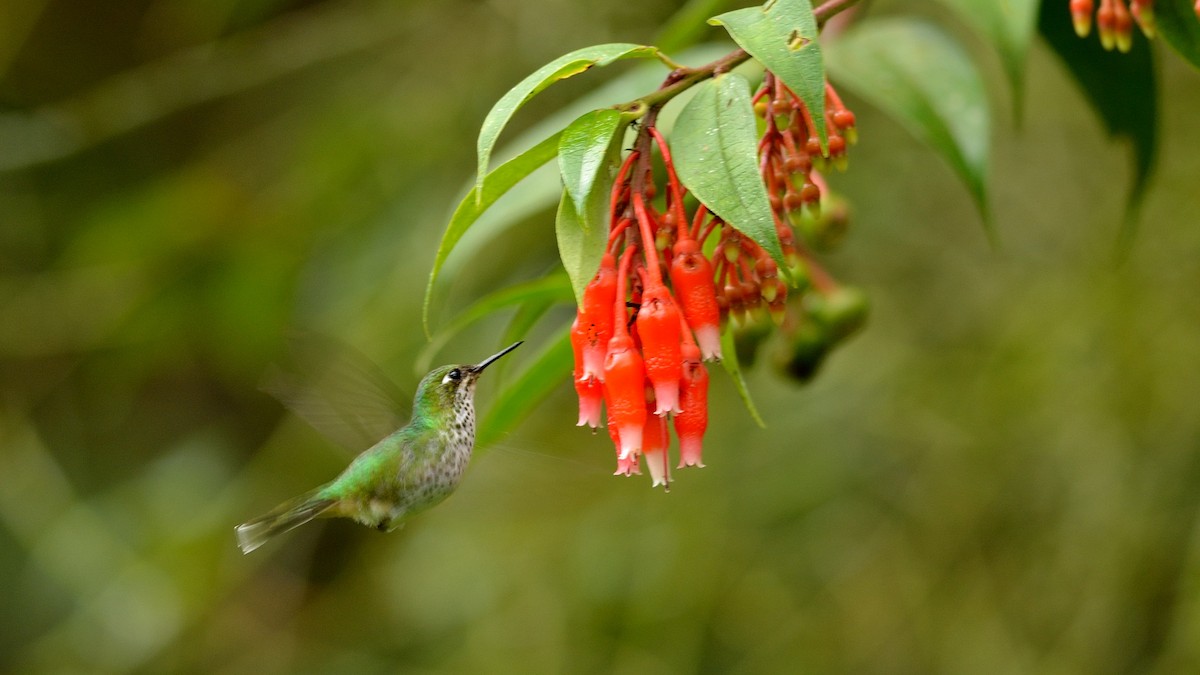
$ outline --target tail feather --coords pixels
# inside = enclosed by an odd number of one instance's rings
[[[336,500],[317,497],[318,489],[284,503],[264,515],[237,526],[235,530],[239,547],[245,555],[256,549],[275,536],[300,526],[321,515],[335,504]]]

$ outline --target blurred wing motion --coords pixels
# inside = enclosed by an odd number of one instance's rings
[[[331,441],[356,453],[371,446],[404,424],[400,411],[406,408],[405,397],[396,385],[367,357],[349,346],[331,338],[305,333],[289,334],[289,356],[287,360],[270,368],[259,387],[276,398],[295,414]]]

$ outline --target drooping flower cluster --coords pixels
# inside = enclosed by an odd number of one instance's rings
[[[1154,38],[1156,31],[1156,27],[1153,5],[1155,0],[1129,0],[1127,5],[1125,0],[1099,0],[1099,6],[1097,10],[1094,0],[1069,0],[1069,6],[1075,31],[1079,37],[1086,37],[1091,31],[1093,12],[1101,44],[1104,49],[1110,51],[1115,48],[1124,53],[1130,52],[1132,45],[1132,26],[1135,21],[1143,33],[1148,38]],[[1197,15],[1200,18],[1200,0],[1197,0],[1195,7]]]
[[[643,457],[654,484],[669,487],[670,425],[679,439],[679,466],[702,466],[702,440],[707,427],[708,372],[703,362],[721,359],[721,325],[731,323],[738,328],[798,324],[787,308],[789,289],[771,256],[755,241],[697,203],[690,218],[685,203],[686,192],[677,177],[669,148],[648,114],[634,146],[622,165],[610,196],[609,244],[594,279],[587,285],[570,334],[575,356],[574,382],[579,399],[579,424],[598,428],[605,408],[609,433],[617,452],[617,474],[640,474]],[[822,295],[838,289],[797,237],[802,208],[809,224],[819,221],[825,187],[818,172],[830,166],[844,168],[847,145],[855,140],[854,117],[830,86],[825,90],[830,120],[827,151],[822,152],[810,113],[799,98],[769,72],[754,99],[757,112],[765,121],[759,147],[760,169],[769,196],[782,249],[795,280],[813,279],[812,287]],[[666,181],[660,199],[651,162],[653,147],[657,147]],[[705,244],[716,233],[716,243]]]
[[[670,179],[665,213],[659,213],[651,203],[656,191],[648,164],[649,144],[645,142],[625,160],[612,193],[609,247],[593,280],[587,286],[571,332],[575,356],[575,384],[580,403],[579,425],[599,426],[602,408],[607,407],[609,432],[618,450],[618,474],[640,473],[639,459],[644,457],[655,485],[669,485],[668,447],[669,441],[668,416],[672,414],[681,449],[680,466],[701,465],[700,449],[707,422],[707,373],[700,358],[720,358],[719,315],[711,268],[688,228],[681,191],[665,141],[654,127],[645,127],[658,145]]]

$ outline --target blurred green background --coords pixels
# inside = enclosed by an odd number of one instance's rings
[[[343,521],[314,523],[246,557],[234,547],[233,525],[333,476],[350,458],[257,388],[267,365],[285,357],[291,328],[329,335],[377,360],[402,389],[413,391],[423,285],[445,220],[472,169],[476,128],[493,101],[527,72],[565,51],[601,41],[650,41],[676,3],[580,3],[563,0],[308,1],[161,0],[109,3],[25,0],[0,5],[0,670],[19,672],[535,672],[1174,673],[1200,670],[1200,264],[1200,75],[1161,51],[1163,149],[1128,263],[1117,269],[1111,258],[1130,172],[1127,147],[1109,140],[1057,60],[1038,42],[1030,57],[1023,123],[1014,125],[997,58],[973,44],[997,96],[991,187],[1001,249],[991,250],[966,192],[943,163],[886,117],[851,98],[863,139],[835,184],[855,205],[854,230],[829,267],[873,297],[869,328],[834,356],[812,386],[796,388],[759,363],[749,381],[770,428],[753,425],[725,377],[715,371],[705,469],[680,471],[669,496],[642,479],[612,478],[609,439],[577,429],[570,381],[496,447],[483,449],[455,497],[389,536]],[[543,209],[510,230],[484,259],[467,256],[439,293],[434,322],[444,322],[484,291],[553,269],[552,210]],[[472,361],[494,351],[503,316],[449,343],[436,361]],[[557,86],[513,122],[516,132],[603,80]],[[569,311],[551,315],[509,367],[507,381]],[[480,386],[484,411],[506,381],[498,376]]]

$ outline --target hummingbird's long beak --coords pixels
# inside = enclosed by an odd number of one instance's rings
[[[476,374],[481,373],[484,369],[497,360],[515,349],[523,343],[523,341],[518,341],[494,355],[489,357],[472,368]]]

